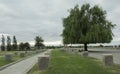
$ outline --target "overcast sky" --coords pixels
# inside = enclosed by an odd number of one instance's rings
[[[36,35],[42,36],[45,41],[46,44],[57,44],[61,43],[62,39],[62,37],[60,37],[60,33],[61,34],[63,29],[62,24],[62,18],[67,16],[68,14],[67,10],[74,7],[77,3],[80,6],[85,3],[90,3],[92,6],[96,4],[103,8],[103,9],[107,11],[107,19],[111,21],[115,24],[117,24],[117,25],[113,31],[114,35],[115,35],[113,40],[111,44],[120,44],[120,24],[119,26],[120,20],[119,22],[120,16],[120,0],[0,0],[0,35],[3,34],[12,36],[15,35],[19,42],[33,42]]]

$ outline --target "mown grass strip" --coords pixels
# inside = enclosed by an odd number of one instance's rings
[[[50,64],[48,70],[44,71],[39,71],[37,63],[30,71],[29,74],[120,74],[120,68],[119,64],[118,66],[114,65],[109,67],[104,66],[102,62],[99,60],[91,58],[87,58],[79,56],[80,55],[75,55],[60,51],[61,50],[53,50],[51,57]]]

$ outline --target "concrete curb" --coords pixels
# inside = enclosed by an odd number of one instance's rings
[[[1,68],[0,66],[0,71],[8,67],[21,61],[25,59],[27,58],[25,58],[23,59],[21,59],[17,61],[11,63],[3,66]]]
[[[37,62],[34,63],[26,70],[21,74],[28,74],[31,69],[32,69]]]

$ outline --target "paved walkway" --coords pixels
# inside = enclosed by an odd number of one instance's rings
[[[103,54],[112,54],[113,55],[114,63],[116,64],[120,64],[120,50],[111,49],[97,48],[90,48],[89,51],[89,56],[102,60],[103,58]]]
[[[40,56],[44,56],[44,53],[49,52],[52,50],[47,50],[49,51],[46,51],[43,53],[38,54],[34,56],[24,60],[13,65],[8,67],[5,69],[1,71],[0,70],[0,74],[26,74],[27,71],[34,66],[37,62],[37,58]]]

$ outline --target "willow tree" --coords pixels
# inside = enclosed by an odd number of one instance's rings
[[[62,35],[63,39],[63,43],[66,44],[84,44],[84,50],[87,51],[87,44],[94,43],[110,43],[113,38],[112,38],[113,36],[112,29],[114,26],[115,25],[111,23],[111,22],[106,19],[106,11],[103,10],[103,9],[96,5],[92,7],[91,8],[89,4],[83,4],[79,10],[79,6],[77,5],[72,9],[70,10],[69,14],[70,15],[65,18],[63,18],[63,27],[64,27]]]

